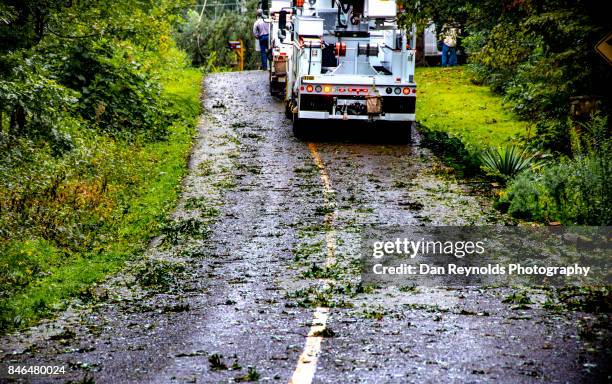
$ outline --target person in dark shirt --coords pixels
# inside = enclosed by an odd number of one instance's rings
[[[262,9],[257,9],[257,18],[253,26],[253,33],[256,38],[259,42],[260,49],[261,61],[262,70],[267,70],[267,52],[268,46],[269,28],[269,24],[265,21],[263,17],[263,13]]]

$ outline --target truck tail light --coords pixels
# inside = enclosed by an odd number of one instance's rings
[[[308,85],[306,88],[307,93],[308,92],[312,92],[313,91],[313,87],[312,85]]]
[[[410,94],[411,91],[410,88],[403,88],[403,94],[406,95]]]
[[[321,85],[317,85],[315,88],[316,92],[321,92],[322,90],[322,89]]]
[[[335,52],[336,56],[346,56],[346,43],[336,43],[335,48]]]
[[[324,92],[326,93],[330,93],[332,91],[332,87],[330,86],[324,86]]]

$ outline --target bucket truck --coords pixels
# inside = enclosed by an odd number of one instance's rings
[[[286,26],[291,22],[292,6],[291,0],[271,0],[270,4],[269,13],[270,32],[269,39],[269,56],[271,63],[269,71],[269,78],[270,92],[272,96],[280,97],[284,97],[285,93],[289,58],[292,53],[291,37],[285,29],[279,29],[279,22],[282,14],[282,23]]]
[[[287,115],[292,119],[294,132],[299,137],[318,124],[318,120],[355,121],[396,126],[408,141],[415,120],[416,84],[414,80],[416,28],[402,29],[397,24],[398,7],[395,0],[293,0],[291,23],[286,22],[286,10],[279,11],[278,31],[286,31],[292,51],[288,58],[286,80],[285,102]]]

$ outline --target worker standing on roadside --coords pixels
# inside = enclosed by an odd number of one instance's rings
[[[261,57],[261,62],[262,70],[267,70],[267,52],[268,46],[269,28],[269,24],[264,21],[262,9],[257,9],[257,19],[253,26],[253,33],[259,42],[260,51]]]
[[[457,42],[460,31],[458,28],[453,25],[447,26],[445,25],[443,28],[443,32],[441,36],[442,44],[442,49],[441,66],[444,67],[449,66],[453,66],[457,65]]]

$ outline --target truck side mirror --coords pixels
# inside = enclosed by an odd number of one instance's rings
[[[286,29],[287,19],[287,13],[285,10],[281,10],[279,13],[279,30],[283,30]]]

